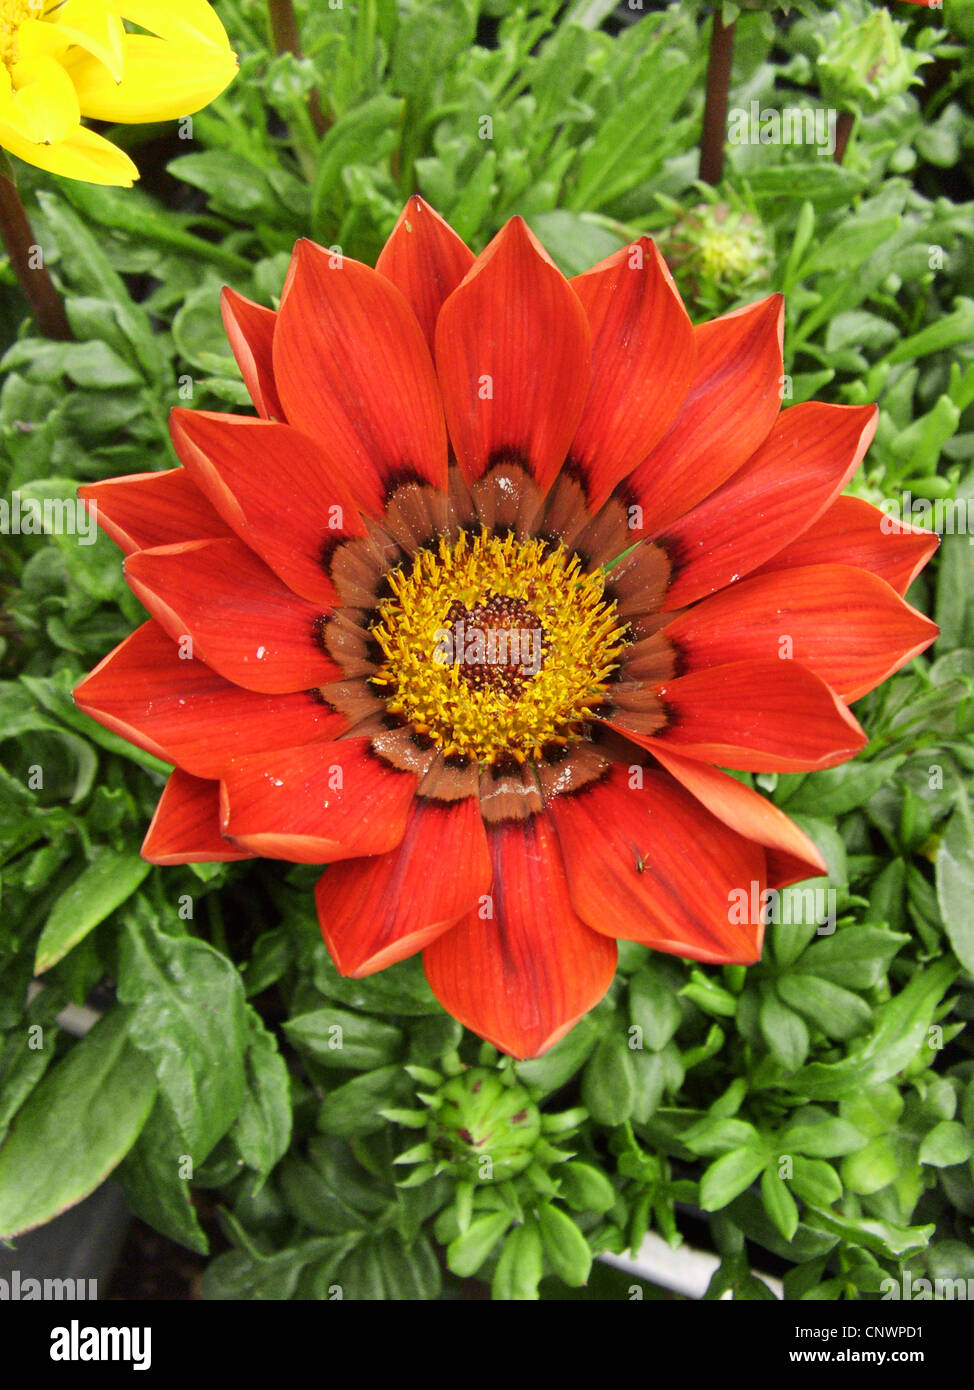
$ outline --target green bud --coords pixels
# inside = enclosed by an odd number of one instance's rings
[[[518,1084],[509,1084],[495,1071],[475,1067],[449,1079],[431,1096],[427,1132],[434,1155],[440,1162],[472,1182],[503,1181],[525,1171],[532,1163],[541,1131],[541,1115],[527,1091]]]
[[[699,203],[681,213],[660,240],[661,248],[685,299],[695,310],[709,314],[719,312],[733,301],[760,289],[769,282],[773,259],[771,246],[762,224],[753,213],[721,203]]]
[[[875,6],[863,20],[844,9],[837,9],[827,35],[816,34],[821,50],[817,65],[820,89],[826,102],[837,109],[854,113],[870,114],[904,92],[917,81],[916,72],[922,64],[931,61],[929,55],[917,52],[902,42],[908,24],[893,19],[885,6]]]

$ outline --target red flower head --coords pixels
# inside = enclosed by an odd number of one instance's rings
[[[466,1025],[515,1056],[552,1047],[609,987],[620,937],[700,961],[750,963],[761,956],[762,921],[741,924],[730,901],[825,871],[810,840],[766,799],[716,767],[789,773],[831,767],[855,755],[865,737],[847,706],[926,647],[937,629],[900,597],[937,542],[909,526],[884,535],[879,510],[841,493],[873,436],[876,408],[806,403],[780,411],[782,303],[779,295],[693,328],[658,251],[646,238],[567,281],[520,219],[511,220],[477,259],[425,202],[412,198],[373,269],[304,240],[297,244],[278,314],[225,291],[226,330],[260,418],[176,409],[171,430],[183,468],[86,486],[105,528],[127,552],[126,579],[153,616],[78,686],[76,701],[98,721],[175,765],[142,849],[157,864],[263,856],[328,865],[315,892],[324,939],[343,974],[366,975],[421,950],[432,991]]]

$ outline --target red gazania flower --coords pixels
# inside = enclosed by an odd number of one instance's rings
[[[171,430],[183,468],[104,482],[81,489],[126,553],[126,580],[153,616],[78,686],[77,704],[105,725],[175,765],[142,850],[156,864],[261,856],[328,865],[315,892],[323,934],[340,972],[364,976],[422,950],[429,985],[447,1010],[508,1053],[532,1056],[555,1044],[609,987],[621,938],[704,962],[755,962],[761,954],[762,917],[742,922],[731,903],[825,871],[816,847],[778,808],[719,768],[790,773],[831,767],[855,755],[865,737],[847,706],[931,643],[937,629],[900,597],[937,542],[911,526],[886,535],[877,508],[841,494],[875,431],[876,408],[805,403],[780,411],[782,302],[778,295],[693,328],[654,243],[645,238],[568,281],[517,217],[476,257],[420,198],[412,198],[373,269],[306,241],[298,242],[277,314],[225,291],[226,331],[260,418],[176,409]]]

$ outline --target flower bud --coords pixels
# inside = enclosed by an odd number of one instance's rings
[[[703,202],[683,212],[660,242],[661,249],[686,301],[700,311],[716,314],[733,301],[765,285],[770,278],[772,260],[771,249],[762,224],[752,213],[721,203]]]
[[[517,1175],[530,1166],[542,1130],[539,1110],[523,1087],[506,1083],[496,1072],[481,1068],[471,1068],[445,1082],[431,1099],[427,1130],[434,1157],[461,1171],[463,1176],[472,1181],[500,1181]]]
[[[816,64],[823,99],[832,107],[855,114],[869,114],[903,93],[918,80],[916,74],[922,64],[930,61],[930,56],[915,51],[902,41],[907,24],[893,19],[885,7],[877,6],[862,20],[846,10],[838,8],[826,35],[815,35],[822,50]]]

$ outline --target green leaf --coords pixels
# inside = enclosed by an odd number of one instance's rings
[[[845,1158],[841,1166],[842,1178],[847,1188],[858,1194],[867,1196],[879,1191],[894,1181],[900,1170],[900,1158],[897,1146],[888,1136],[879,1136],[871,1140],[857,1152]]]
[[[343,1010],[334,1004],[325,1008],[297,1015],[284,1023],[284,1030],[290,1040],[299,1050],[306,1051],[325,1067],[370,1070],[390,1064],[401,1050],[403,1040],[401,1031],[396,1027],[364,1014]]]
[[[61,959],[98,924],[130,897],[149,872],[151,865],[136,854],[128,851],[121,852],[100,845],[94,850],[90,864],[56,901],[48,917],[37,945],[34,969],[38,975]]]
[[[766,1212],[786,1240],[791,1241],[797,1229],[799,1222],[798,1209],[794,1199],[785,1182],[776,1172],[773,1164],[769,1164],[764,1170],[761,1181],[761,1195]]]
[[[692,1152],[700,1156],[715,1157],[738,1149],[759,1147],[760,1141],[757,1130],[751,1123],[735,1117],[709,1114],[683,1132],[682,1141]]]
[[[565,275],[580,274],[611,255],[625,244],[624,240],[592,216],[560,209],[556,209],[534,214],[526,220]]]
[[[705,1211],[715,1211],[721,1209],[749,1187],[769,1162],[769,1153],[763,1149],[748,1147],[733,1150],[723,1155],[708,1167],[702,1178],[700,1186],[700,1204]]]
[[[4,356],[0,364],[2,371],[12,371],[19,367],[29,367],[32,378],[53,381],[64,375],[80,387],[105,391],[117,387],[139,387],[144,379],[116,352],[102,340],[74,343],[39,342],[35,339],[26,339],[14,345]]]
[[[569,206],[573,211],[598,210],[647,177],[663,159],[662,133],[675,116],[694,80],[700,64],[675,48],[667,48],[664,62],[658,63],[625,104],[618,104],[599,125],[596,133],[579,160],[576,185],[569,198]],[[642,118],[637,123],[632,120],[630,101],[641,110]]]
[[[864,1147],[867,1138],[852,1124],[846,1120],[815,1108],[809,1108],[802,1117],[787,1126],[778,1137],[776,1142],[780,1152],[818,1158],[838,1157],[855,1152]]]
[[[668,1069],[666,1055],[662,1053],[634,1050],[631,1055],[635,1092],[632,1113],[633,1120],[637,1123],[646,1123],[662,1101],[666,1085]]]
[[[600,1041],[592,1057],[586,1066],[582,1081],[581,1099],[595,1123],[614,1126],[624,1123],[631,1116],[636,1097],[635,1079],[632,1055],[625,1036],[617,1030],[606,1034]]]
[[[935,868],[937,898],[947,934],[954,952],[969,973],[974,973],[974,914],[970,908],[974,899],[974,817],[967,794],[962,792],[941,836],[936,855]]]
[[[869,762],[855,761],[804,777],[795,792],[781,801],[787,806],[788,814],[802,813],[821,818],[841,815],[862,805],[887,783],[904,759],[904,754]]]
[[[233,216],[258,213],[266,214],[275,210],[277,201],[262,170],[244,157],[225,150],[209,150],[178,157],[169,161],[167,171],[174,177],[203,190],[217,209]]]
[[[290,1154],[282,1163],[275,1179],[288,1208],[302,1223],[313,1231],[327,1235],[368,1230],[368,1218],[356,1208],[351,1195],[336,1189],[335,1183],[315,1166]]]
[[[641,1028],[643,1044],[656,1053],[664,1048],[673,1036],[682,1018],[682,1010],[676,993],[660,971],[648,966],[635,972],[630,980],[629,989],[630,1016],[633,1023]]]
[[[326,202],[339,180],[345,167],[361,159],[369,162],[381,148],[392,148],[402,109],[402,100],[389,94],[380,94],[369,99],[345,114],[333,124],[321,142],[317,155],[317,171],[312,194],[312,225],[318,225]]]
[[[507,1237],[497,1264],[492,1283],[492,1298],[498,1301],[529,1301],[539,1299],[538,1287],[542,1275],[543,1263],[542,1239],[536,1221],[528,1221],[514,1229]]]
[[[441,1280],[440,1267],[427,1239],[421,1236],[407,1247],[398,1232],[386,1231],[375,1239],[376,1256],[382,1272],[386,1299],[396,1301],[434,1301],[440,1292]]]
[[[350,1138],[364,1136],[382,1128],[385,1123],[379,1110],[404,1102],[412,1096],[412,1089],[405,1073],[400,1066],[384,1066],[357,1077],[327,1094],[322,1102],[319,1112],[318,1125],[324,1132]]]
[[[872,1009],[859,995],[812,974],[797,973],[781,977],[777,983],[778,992],[787,1004],[831,1037],[846,1039],[862,1033],[868,1028],[872,1018]]]
[[[938,652],[948,652],[952,649],[965,649],[974,645],[974,548],[970,544],[970,536],[962,534],[946,535],[941,537],[941,547],[937,557],[938,565],[935,618],[941,630],[938,640]],[[962,507],[966,502],[969,507],[974,499],[974,472],[969,472],[957,487],[956,496]]]
[[[152,1108],[157,1088],[151,1067],[129,1041],[127,1010],[114,1009],[39,1083],[22,1108],[0,1153],[0,1239],[8,1239],[42,1224],[91,1193],[121,1161],[133,1145]]]
[[[921,1163],[927,1164],[940,1168],[966,1162],[974,1152],[974,1140],[964,1125],[957,1121],[944,1120],[931,1129],[921,1143],[918,1156]]]
[[[796,1155],[792,1160],[792,1188],[805,1201],[816,1207],[827,1207],[841,1198],[843,1189],[841,1179],[833,1166],[826,1161]]]
[[[762,996],[759,1014],[759,1023],[762,1034],[772,1053],[785,1069],[790,1072],[797,1070],[805,1061],[809,1046],[809,1033],[803,1019],[783,1002],[771,987],[762,988]]]
[[[328,1285],[334,1281],[337,1264],[362,1237],[356,1234],[336,1237],[318,1237],[270,1254],[263,1254],[255,1250],[232,1250],[220,1256],[209,1264],[203,1276],[202,1289],[204,1299],[236,1301],[268,1300],[279,1301],[290,1299],[305,1266],[317,1264],[324,1276],[316,1292],[319,1298],[329,1298]]]
[[[592,1265],[592,1255],[586,1239],[574,1221],[562,1211],[550,1203],[540,1205],[537,1215],[545,1252],[556,1275],[570,1287],[580,1287],[586,1283]]]
[[[804,1215],[804,1222],[815,1228],[838,1235],[856,1245],[861,1245],[877,1254],[899,1256],[925,1247],[935,1230],[934,1224],[921,1226],[905,1227],[879,1220],[848,1217],[835,1212],[808,1208]]]
[[[55,1055],[57,1029],[55,1018],[65,1000],[60,990],[48,988],[41,990],[24,1011],[23,1015],[0,1051],[0,1144],[11,1120],[47,1070]]]
[[[207,1238],[198,1222],[190,1196],[189,1181],[180,1173],[189,1171],[188,1159],[166,1103],[158,1099],[136,1142],[120,1165],[117,1174],[124,1186],[129,1206],[138,1217],[169,1238],[197,1252],[207,1254],[209,1248]]]
[[[153,333],[148,314],[134,302],[123,281],[108,260],[97,236],[56,194],[39,189],[37,197],[63,251],[72,281],[93,294],[111,301],[121,328],[132,345],[140,362],[151,379],[161,379],[166,373],[167,363],[160,339]]]
[[[557,1177],[561,1196],[574,1210],[604,1213],[614,1205],[616,1195],[611,1181],[600,1169],[580,1161],[573,1160],[559,1167]]]
[[[202,940],[164,935],[154,927],[129,921],[120,948],[119,997],[131,1007],[131,1040],[152,1059],[162,1090],[195,1163],[202,1163],[236,1118],[244,1098],[245,1084],[243,1057],[247,1042],[244,996],[240,976],[230,961]]]
[[[465,1232],[456,1237],[447,1247],[446,1258],[449,1269],[460,1278],[467,1278],[476,1274],[510,1224],[512,1215],[504,1210],[477,1217]]]
[[[600,1027],[591,1015],[585,1015],[559,1043],[541,1057],[517,1063],[515,1069],[519,1080],[545,1093],[558,1089],[574,1076],[592,1052],[600,1035]]]
[[[858,215],[853,215],[844,221],[818,245],[803,265],[804,277],[819,271],[832,271],[836,266],[855,267],[860,265],[899,229],[900,217],[892,217],[867,220]]]
[[[819,939],[810,946],[802,956],[795,975],[807,971],[821,979],[853,989],[869,989],[879,983],[896,953],[910,938],[906,934],[891,932],[875,926],[856,925]]]
[[[949,314],[937,316],[936,320],[914,334],[900,340],[887,356],[885,360],[889,363],[911,362],[920,357],[954,347],[958,344],[970,342],[974,335],[974,300],[960,296],[955,310]]]
[[[868,1037],[855,1041],[844,1059],[833,1063],[812,1063],[797,1072],[791,1083],[794,1090],[810,1099],[836,1099],[872,1086],[893,1076],[912,1060],[924,1042],[936,1008],[957,974],[957,967],[944,958],[917,972],[900,992],[876,1011],[874,1031]]]
[[[229,1134],[245,1163],[262,1177],[256,1185],[257,1191],[276,1163],[287,1150],[291,1133],[292,1117],[289,1074],[274,1037],[254,1010],[248,1007],[249,1044],[244,1057],[245,1087],[242,1104]]]
[[[313,977],[316,988],[326,997],[335,999],[347,1007],[373,1013],[407,1016],[442,1015],[442,1008],[429,989],[420,960],[414,957],[390,967],[375,975],[363,979],[340,976],[318,934],[313,961]]]

